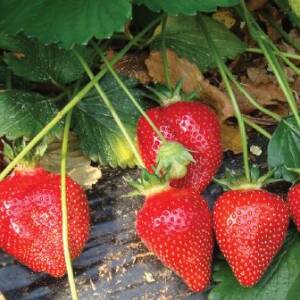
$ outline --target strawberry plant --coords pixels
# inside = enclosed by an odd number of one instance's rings
[[[94,216],[101,210],[90,204],[83,188],[96,189],[102,170],[117,169],[135,168],[135,179],[124,180],[124,185],[135,188],[122,199],[129,208],[134,195],[144,195],[136,214],[136,222],[128,225],[149,251],[153,252],[162,264],[176,273],[185,284],[177,287],[187,295],[189,290],[211,300],[265,299],[284,300],[299,299],[299,211],[300,127],[299,102],[300,19],[298,1],[191,0],[77,1],[0,1],[0,227],[0,249],[34,272],[44,272],[53,277],[67,276],[72,299],[79,299],[75,278],[81,271],[73,272],[72,261],[95,245],[93,229],[100,218]],[[150,287],[154,280],[148,273],[144,276]],[[234,162],[243,162],[238,167],[225,169]],[[208,203],[206,197],[213,198],[213,203]],[[119,219],[125,214],[117,212]]]

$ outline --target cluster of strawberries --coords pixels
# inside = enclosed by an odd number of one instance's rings
[[[204,198],[199,194],[205,189],[212,179],[222,161],[222,153],[220,129],[216,116],[212,110],[203,104],[192,102],[178,102],[169,106],[150,109],[147,113],[168,140],[177,141],[190,150],[194,160],[189,164],[186,175],[182,179],[171,180],[170,184],[147,194],[143,208],[138,212],[137,221],[137,231],[142,240],[149,249],[154,252],[165,265],[176,272],[187,284],[193,291],[203,291],[210,283],[214,242],[214,233],[220,249],[228,262],[241,285],[248,287],[252,286],[258,282],[283,244],[288,229],[289,219],[289,213],[288,204],[278,196],[261,189],[259,185],[249,183],[238,186],[233,190],[227,191],[217,199],[212,215]],[[146,120],[142,117],[138,124],[138,140],[139,148],[146,166],[150,173],[157,162],[160,144],[159,140]],[[288,200],[291,215],[300,229],[300,185],[296,185],[289,191]]]
[[[215,113],[206,105],[195,102],[179,102],[148,110],[147,114],[162,133],[166,140],[178,143],[188,149],[192,157],[187,165],[183,176],[169,176],[168,181],[145,190],[146,199],[142,209],[138,212],[136,225],[137,233],[148,248],[155,253],[164,264],[176,272],[193,291],[203,291],[210,284],[214,243],[214,232],[220,248],[231,267],[236,277],[243,286],[251,286],[258,282],[283,243],[288,229],[289,219],[288,204],[278,196],[251,185],[245,185],[225,193],[218,198],[212,215],[205,200],[200,194],[211,181],[222,161],[222,151],[220,129]],[[0,247],[25,265],[37,272],[46,272],[56,277],[64,276],[66,270],[63,252],[61,206],[60,175],[50,173],[39,167],[28,169],[17,169],[8,177],[0,183]],[[80,254],[88,238],[90,225],[88,205],[86,195],[79,185],[67,177],[67,197],[70,255],[73,259]],[[144,117],[140,117],[137,128],[137,139],[140,152],[150,176],[157,165],[162,142]],[[300,186],[295,185],[289,192],[288,201],[291,215],[300,229]],[[167,151],[165,155],[173,172],[182,167],[183,163],[173,157],[172,149]]]

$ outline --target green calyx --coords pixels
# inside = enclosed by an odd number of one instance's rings
[[[147,197],[168,189],[169,187],[169,183],[165,176],[160,177],[156,174],[150,174],[146,169],[142,169],[140,178],[136,180],[129,179],[125,179],[130,186],[134,188],[134,191],[126,195],[127,197],[142,195]]]
[[[169,189],[169,179],[179,179],[185,176],[187,172],[187,168],[190,163],[195,161],[193,157],[189,151],[181,144],[177,142],[171,141],[167,141],[162,143],[159,150],[157,157],[157,166],[155,170],[154,174],[150,174],[146,169],[142,169],[140,178],[138,180],[126,179],[127,183],[134,188],[134,191],[125,196],[133,196],[142,195],[147,197],[168,189]]]
[[[254,165],[253,165],[250,170],[251,176],[251,181],[248,180],[245,176],[241,176],[237,173],[232,170],[228,169],[226,169],[225,173],[225,177],[220,179],[214,178],[214,181],[223,187],[224,190],[237,190],[256,189],[260,189],[264,186],[271,183],[275,182],[280,181],[280,180],[272,178],[273,175],[276,170],[277,169],[274,169],[266,173],[265,175],[261,176],[260,173],[258,166]]]
[[[288,171],[292,172],[296,174],[298,178],[296,178],[296,180],[292,183],[299,183],[300,181],[300,168],[292,168],[285,166],[285,169]]]
[[[38,164],[41,158],[44,154],[47,148],[48,142],[49,142],[45,137],[42,142],[41,142],[21,160],[19,162],[16,167],[16,169],[20,170],[31,169],[35,168]],[[15,159],[15,158],[26,145],[28,141],[27,140],[26,138],[22,138],[11,142],[11,143],[2,140],[3,148],[3,156],[6,163],[9,163]]]
[[[158,85],[154,88],[148,86],[147,89],[153,93],[155,97],[149,96],[151,98],[163,106],[167,106],[173,103],[175,103],[181,101],[190,101],[196,98],[197,94],[193,92],[187,95],[183,94],[181,89],[183,83],[181,79],[176,85],[174,89],[170,89],[165,86],[159,85]]]
[[[295,173],[299,175],[300,175],[300,168],[292,168],[286,167],[287,170]]]
[[[165,174],[168,179],[178,179],[182,178],[186,175],[188,166],[191,162],[196,163],[191,153],[181,144],[177,142],[171,141],[167,141],[169,142],[162,143],[157,156],[157,166],[155,171],[157,175],[161,174]]]

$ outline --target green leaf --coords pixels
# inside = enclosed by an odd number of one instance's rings
[[[0,85],[5,85],[5,84],[10,72],[7,68],[6,64],[0,60]]]
[[[260,282],[252,288],[245,288],[241,286],[235,278],[228,264],[224,261],[220,261],[215,265],[214,280],[218,283],[211,291],[209,295],[209,300],[281,300],[294,300],[299,298],[299,293],[296,294],[297,288],[299,292],[300,280],[300,242],[298,232],[294,229],[292,229],[288,236],[284,245],[280,252],[273,261],[267,272]],[[297,297],[290,297],[290,295],[297,295]]]
[[[199,22],[199,16],[188,17],[184,16],[177,17],[169,17],[167,22],[166,33],[166,46],[176,52],[179,56],[187,58],[191,62],[196,64],[203,73],[210,68],[216,66],[215,58],[214,58],[208,45],[206,39]],[[245,51],[246,47],[244,43],[222,24],[203,14],[202,18],[210,32],[211,36],[215,43],[223,60],[230,59]],[[161,34],[152,42],[152,47],[156,49],[161,49],[162,42],[161,39]],[[161,31],[160,27],[157,31]]]
[[[0,91],[0,136],[6,136],[6,138],[13,140],[22,137],[31,138],[36,134],[57,114],[58,110],[53,102],[48,98],[46,98],[39,94],[30,92],[26,92],[14,90],[8,91]],[[51,133],[57,135],[61,132],[61,123],[57,126],[55,126]]]
[[[122,167],[130,166],[131,167],[135,165],[135,159],[127,143],[108,110],[94,88],[75,108],[73,114],[74,128],[78,135],[80,140],[82,151],[94,161],[98,161],[103,165],[109,165],[113,167],[119,166]],[[118,85],[112,76],[107,76],[99,82],[102,88],[108,97],[123,123],[133,139],[135,138],[135,131],[137,119],[140,115],[128,97]],[[136,87],[137,83],[130,79],[122,79],[136,99],[140,99],[140,93]],[[141,102],[141,103],[145,108],[145,104]]]
[[[28,90],[32,89],[33,82],[30,82],[24,78],[14,75],[13,73],[8,67],[6,63],[0,60],[0,90],[7,86],[8,81],[12,82],[11,83],[11,85],[14,89],[23,90]]]
[[[298,128],[294,117],[289,117],[281,121],[274,133],[268,145],[268,163],[269,169],[277,168],[275,175],[276,178],[282,178],[287,181],[291,182],[295,182],[298,177],[295,173],[287,170],[287,168],[300,168],[300,133]]]
[[[21,31],[25,31],[26,35],[36,37],[46,44],[58,42],[63,47],[69,48],[77,44],[85,44],[94,36],[100,39],[110,37],[116,31],[123,31],[125,22],[131,17],[131,4],[129,0],[63,0],[11,0],[9,1],[0,1],[0,31],[11,34],[15,34]]]
[[[11,36],[0,33],[0,48],[11,51],[5,53],[4,60],[12,71],[17,75],[35,82],[56,82],[60,84],[68,83],[80,78],[84,72],[83,68],[77,58],[71,50],[66,50],[58,48],[56,45],[51,45],[45,46],[35,39],[29,39],[23,35]],[[90,64],[92,60],[90,51],[86,48],[82,46],[75,47],[89,64]]]
[[[293,12],[292,8],[289,4],[288,0],[274,0],[274,1],[280,9],[282,11],[289,16],[289,17],[293,24],[299,28],[300,28],[300,18]]]
[[[295,13],[297,17],[300,17],[300,4],[299,0],[290,0],[288,1],[290,6],[291,7],[293,12]]]
[[[173,1],[167,0],[136,0],[136,4],[143,4],[153,11],[157,12],[162,10],[170,15],[184,14],[187,15],[194,15],[197,11],[208,12],[215,11],[217,7],[227,7],[236,5],[241,1],[237,0],[211,0],[207,1],[195,0],[171,0]]]

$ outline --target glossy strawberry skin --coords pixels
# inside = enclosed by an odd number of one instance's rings
[[[299,232],[300,230],[300,184],[296,184],[295,186],[291,187],[288,193],[288,201],[289,209],[291,217],[296,225]]]
[[[199,192],[203,191],[211,181],[221,163],[223,155],[221,143],[220,127],[215,113],[206,105],[196,102],[177,102],[164,107],[156,107],[147,111],[147,114],[167,140],[179,142],[185,146],[192,154],[196,162],[189,165],[187,174],[184,178],[173,180],[171,186],[179,188],[191,188]],[[153,168],[156,164],[156,158],[161,142],[143,116],[138,120],[137,131],[137,136],[139,149],[144,162],[149,172],[153,172]]]
[[[207,204],[204,199],[193,191],[186,189],[181,189],[171,188],[167,190],[153,195],[147,198],[143,208],[138,212],[136,225],[137,233],[150,251],[154,252],[163,263],[165,265],[177,273],[187,284],[191,290],[201,292],[209,285],[211,274],[211,269],[213,245],[213,240],[212,217]]]
[[[216,237],[221,250],[227,260],[240,284],[247,287],[252,286],[258,282],[281,247],[285,238],[287,232],[289,220],[289,216],[287,204],[278,196],[263,190],[253,190],[234,190],[226,192],[220,196],[215,205],[213,217]]]
[[[62,232],[60,186],[60,175],[47,172],[41,168],[22,171],[16,171],[0,183],[0,220],[1,224],[0,233],[0,248],[34,271],[39,272],[45,272],[55,277],[60,277],[64,275],[66,271],[65,262],[63,253]],[[90,225],[88,205],[86,195],[79,185],[69,178],[67,178],[67,198],[68,214],[69,236],[69,245],[72,258],[78,257],[88,238]]]

